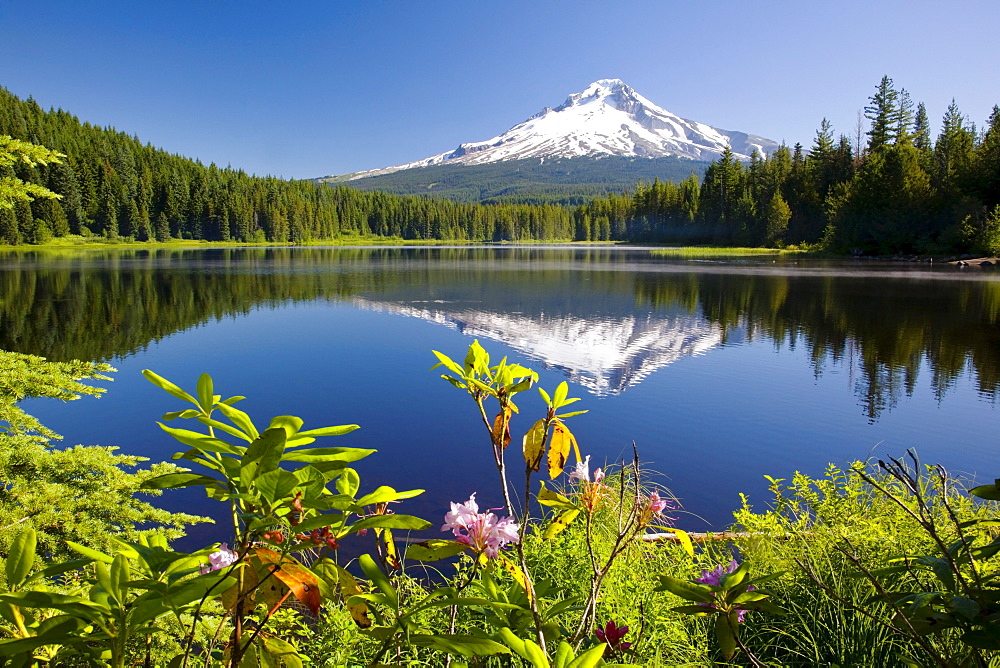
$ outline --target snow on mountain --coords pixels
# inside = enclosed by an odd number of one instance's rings
[[[768,155],[779,146],[775,141],[742,132],[723,130],[682,118],[654,104],[619,79],[603,79],[593,83],[582,92],[570,95],[561,106],[545,109],[502,134],[482,142],[464,143],[454,150],[411,163],[357,173],[351,178],[362,178],[418,167],[445,164],[479,164],[531,158],[546,159],[558,158],[614,156],[661,157],[672,156],[703,161],[717,159],[728,144],[737,159],[747,161],[754,150]]]

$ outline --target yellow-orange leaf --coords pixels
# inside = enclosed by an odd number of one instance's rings
[[[543,535],[544,540],[550,539],[565,530],[572,521],[580,514],[580,510],[576,509],[571,509],[563,512],[554,519],[546,529]]]
[[[282,559],[279,554],[266,548],[256,548],[255,555],[262,563],[267,564],[275,577],[289,589],[299,602],[315,614],[319,612],[321,597],[318,579],[311,571],[293,559],[287,556]],[[265,595],[269,597],[278,593],[280,589],[273,592],[267,591],[275,586],[274,582],[264,581]]]
[[[401,565],[391,529],[376,529],[376,534],[379,535],[385,550],[384,557],[384,561],[387,567],[393,570],[401,570]]]
[[[551,479],[554,479],[562,473],[571,449],[576,449],[576,443],[575,438],[562,422],[555,422],[548,452],[548,471]]]
[[[544,420],[538,420],[525,435],[523,439],[523,452],[526,463],[535,471],[539,470],[543,452],[545,432],[545,425]]]
[[[506,408],[495,417],[492,431],[492,435],[494,444],[502,444],[502,448],[506,449],[511,440],[509,422],[510,424],[511,410]]]
[[[497,561],[514,579],[522,588],[531,601],[534,597],[534,592],[527,575],[515,562],[502,553],[497,556]]]
[[[237,570],[232,574],[238,578],[242,575],[242,587],[238,584],[231,587],[222,593],[222,603],[227,610],[231,610],[235,607],[237,602],[241,595],[245,597],[245,609],[252,609],[255,601],[257,589],[259,583],[256,568],[250,567],[245,561],[237,566]]]

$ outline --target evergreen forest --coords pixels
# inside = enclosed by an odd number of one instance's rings
[[[23,100],[0,88],[0,133],[54,149],[66,155],[60,165],[0,167],[26,182],[41,184],[62,196],[60,200],[38,198],[29,204],[19,203],[12,209],[0,209],[0,244],[40,243],[69,234],[141,241],[167,241],[173,239],[202,239],[212,241],[295,243],[351,237],[400,237],[406,239],[475,240],[572,239],[572,212],[564,207],[503,204],[489,206],[412,196],[403,197],[377,192],[365,193],[351,188],[318,186],[310,182],[251,176],[239,169],[217,167],[169,153],[112,128],[95,127],[62,110],[43,111],[32,99]]]
[[[597,199],[575,211],[576,239],[646,240],[673,243],[699,242],[747,245],[819,244],[835,252],[869,254],[976,252],[1000,254],[1000,107],[995,106],[983,130],[963,115],[954,101],[950,104],[935,138],[923,102],[915,105],[905,89],[897,89],[890,77],[883,77],[864,110],[869,130],[860,119],[853,137],[843,134],[835,138],[831,123],[824,118],[810,148],[782,146],[769,157],[754,156],[748,165],[738,161],[727,151],[708,167],[700,184],[694,176],[679,183],[654,181],[651,185],[639,184],[633,193]]]
[[[876,87],[852,136],[835,134],[830,122],[824,118],[810,148],[782,146],[770,156],[755,156],[745,165],[728,151],[707,167],[701,180],[694,172],[684,180],[640,181],[631,192],[606,194],[607,184],[568,182],[566,174],[540,188],[532,182],[509,190],[500,182],[490,182],[478,199],[463,188],[452,188],[453,199],[360,190],[351,186],[257,176],[171,154],[128,134],[82,122],[64,110],[43,111],[33,99],[22,100],[0,88],[0,134],[49,147],[66,155],[61,164],[1,166],[2,175],[45,186],[63,197],[58,200],[40,198],[0,211],[0,243],[33,245],[70,234],[136,241],[183,239],[249,242],[304,243],[353,237],[483,241],[573,240],[771,246],[807,244],[846,254],[1000,254],[1000,109],[997,105],[981,129],[951,102],[935,135],[925,108],[886,75]],[[593,182],[597,171],[555,166],[557,170],[583,172]]]

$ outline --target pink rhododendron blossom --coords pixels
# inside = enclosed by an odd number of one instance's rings
[[[209,565],[201,564],[200,570],[201,574],[206,574],[229,566],[235,563],[239,558],[237,553],[229,549],[227,543],[222,543],[218,551],[214,552],[209,555]]]
[[[592,479],[589,468],[590,454],[581,461],[578,461],[569,475],[569,482],[579,481],[579,497],[583,506],[592,512],[596,509],[605,493],[610,490],[602,482],[605,477],[604,472],[599,468],[595,470]]]
[[[701,577],[695,578],[694,581],[698,583],[717,587],[721,585],[723,577],[736,571],[739,565],[735,559],[732,559],[728,566],[718,565],[711,571],[703,569]],[[747,610],[738,610],[738,622],[743,622],[746,615]],[[716,608],[715,604],[707,603],[697,603],[697,605],[712,608]],[[749,585],[747,588],[748,592],[754,589],[754,585]]]
[[[618,627],[613,620],[609,620],[603,629],[599,628],[594,630],[594,634],[599,641],[607,644],[606,657],[614,652],[627,651],[631,646],[631,642],[623,642],[623,638],[627,633],[629,628],[627,625]]]
[[[674,522],[677,518],[663,515],[664,511],[674,510],[678,509],[678,505],[668,499],[661,498],[657,491],[651,492],[648,498],[639,500],[640,512],[640,523],[644,526],[649,524],[658,519],[661,521]]]
[[[649,508],[652,513],[659,514],[667,507],[667,501],[660,498],[658,493],[654,491],[649,495]]]
[[[574,470],[569,473],[569,481],[572,482],[576,480],[587,482],[591,481],[589,466],[590,455],[587,455],[583,461],[578,461],[575,465]]]
[[[441,527],[442,531],[452,531],[456,541],[470,546],[475,552],[484,554],[489,558],[495,558],[503,547],[509,543],[517,543],[519,539],[519,525],[509,517],[498,518],[492,512],[480,513],[474,492],[465,504],[451,503],[451,511],[445,514],[445,524]]]

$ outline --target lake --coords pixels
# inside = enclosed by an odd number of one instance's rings
[[[818,477],[829,463],[902,455],[912,446],[925,462],[991,481],[1000,474],[1000,452],[995,437],[1000,366],[1000,275],[985,270],[855,261],[796,260],[772,256],[678,259],[655,256],[648,248],[598,247],[253,248],[0,253],[0,348],[59,359],[105,359],[118,369],[105,397],[65,403],[32,399],[24,407],[72,443],[102,444],[162,461],[180,448],[154,424],[164,412],[184,407],[141,377],[146,367],[191,390],[202,371],[214,376],[218,393],[247,395],[241,406],[260,424],[279,414],[301,415],[307,428],[356,422],[362,429],[326,443],[380,450],[358,465],[364,491],[381,484],[429,490],[399,509],[437,522],[452,502],[476,492],[481,505],[501,506],[489,445],[471,399],[439,378],[431,349],[462,359],[471,340],[478,338],[496,360],[503,356],[539,371],[541,386],[551,391],[563,379],[588,413],[569,420],[583,452],[600,464],[630,457],[633,440],[643,461],[685,506],[677,525],[693,531],[725,527],[743,491],[759,509],[769,502],[765,474],[788,479],[797,470]],[[225,518],[225,509],[208,504],[199,492],[165,492],[158,505]],[[513,426],[515,442],[542,412],[542,402],[532,390]],[[193,528],[197,542],[226,539],[223,526]]]

